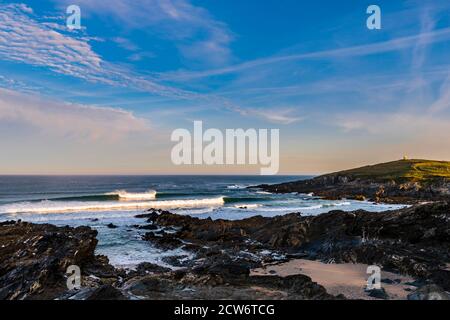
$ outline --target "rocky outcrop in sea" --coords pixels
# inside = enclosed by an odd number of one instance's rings
[[[351,175],[341,174],[331,174],[317,177],[312,179],[272,185],[260,185],[255,187],[269,192],[276,193],[299,193],[310,194],[327,199],[345,199],[366,200],[385,203],[414,204],[426,201],[446,201],[450,200],[450,180],[445,178],[424,182],[417,182],[412,181],[398,182],[394,180],[382,181],[371,179],[361,179]]]
[[[235,221],[203,219],[173,214],[167,211],[153,210],[138,216],[143,222],[134,228],[147,231],[141,240],[163,249],[182,248],[191,254],[187,256],[176,256],[164,258],[172,268],[146,263],[139,264],[135,270],[119,270],[110,265],[106,257],[95,255],[96,231],[86,227],[75,228],[33,224],[13,221],[0,224],[0,299],[262,299],[344,299],[343,295],[330,295],[323,286],[301,273],[282,277],[278,275],[254,275],[251,271],[257,268],[300,258],[334,263],[349,262],[381,266],[385,270],[413,276],[417,290],[411,293],[411,299],[423,299],[440,291],[443,297],[450,288],[450,203],[438,202],[383,213],[333,211],[316,216],[306,216],[296,213],[271,218],[257,217]],[[82,272],[82,287],[78,290],[69,290],[66,285],[67,277],[66,270],[69,265],[79,265]],[[375,297],[383,296],[372,292]]]

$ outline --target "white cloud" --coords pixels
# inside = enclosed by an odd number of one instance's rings
[[[329,148],[337,148],[331,152],[330,158],[340,154],[340,158],[374,161],[388,161],[406,155],[412,158],[443,159],[449,159],[450,139],[448,139],[448,128],[450,128],[450,119],[433,115],[429,113],[402,110],[398,112],[388,113],[352,113],[336,117],[330,116],[325,121],[330,125],[339,127],[344,130],[345,135],[328,136],[330,144]],[[331,151],[325,147],[324,152]]]
[[[143,78],[133,74],[129,71],[106,62],[97,54],[93,51],[89,43],[89,38],[83,37],[77,38],[73,35],[66,35],[58,30],[53,29],[47,24],[38,22],[29,16],[31,9],[23,5],[10,4],[0,7],[0,58],[11,61],[42,67],[47,67],[58,73],[83,79],[90,82],[99,83],[115,86],[129,87],[154,94],[176,98],[193,98],[198,96],[189,92],[158,84],[147,77]]]
[[[433,113],[443,111],[450,108],[450,69],[446,71],[448,72],[447,77],[442,83],[439,89],[438,97],[436,99],[430,107],[430,111]]]
[[[65,33],[61,27],[52,28],[52,23],[38,21],[31,13],[31,9],[23,5],[10,4],[0,7],[0,58],[21,63],[48,68],[57,73],[82,79],[89,82],[128,88],[175,99],[188,99],[221,106],[233,111],[238,107],[226,99],[217,96],[192,92],[161,84],[150,77],[136,74],[123,67],[106,62],[92,48],[89,42],[91,38],[71,33]],[[132,26],[141,27],[141,23],[161,25],[172,33],[171,37],[175,38],[186,55],[193,57],[201,53],[203,59],[213,59],[217,62],[227,54],[227,48],[223,44],[231,40],[224,26],[212,19],[204,9],[193,6],[185,0],[170,1],[166,0],[150,0],[138,2],[126,2],[122,0],[113,0],[106,2],[94,2],[81,0],[82,13],[90,9],[97,13],[110,14]],[[260,112],[250,109],[245,114],[262,118],[278,123],[290,123],[300,120],[285,113]],[[115,42],[131,51],[139,49],[136,45],[124,38],[116,37]],[[151,53],[142,53],[136,51],[128,58],[133,61],[151,57]],[[205,39],[197,41],[190,39],[200,30],[206,30],[208,35]],[[209,54],[214,51],[219,54]]]
[[[427,56],[427,47],[428,42],[427,35],[435,29],[437,22],[432,16],[431,8],[425,7],[420,14],[420,33],[417,41],[413,49],[412,62],[412,69],[415,70],[420,69],[426,60]]]
[[[130,51],[135,51],[139,50],[139,46],[138,46],[134,43],[128,39],[123,37],[116,37],[112,39],[114,40],[113,41],[119,45],[120,47]]]
[[[295,115],[296,110],[289,108],[281,108],[277,107],[272,109],[263,109],[249,108],[243,109],[236,106],[235,110],[244,116],[252,116],[260,118],[272,123],[286,125],[302,121],[305,119],[303,117],[299,117]]]
[[[66,36],[52,29],[29,18],[26,14],[29,12],[24,5],[5,5],[0,10],[0,19],[2,22],[0,25],[0,56],[6,59],[25,63],[37,66],[46,66],[57,72],[70,75],[81,76],[87,71],[89,73],[84,77],[91,77],[101,69],[101,58],[91,50],[90,45],[86,42],[80,41],[74,38]]]
[[[137,52],[139,53],[134,53],[127,57],[128,60],[136,62],[136,61],[140,61],[144,59],[149,59],[154,58],[156,57],[154,53],[150,52]]]
[[[331,117],[333,121],[332,124],[341,128],[345,131],[353,134],[357,131],[367,132],[372,135],[379,136],[384,136],[391,140],[401,137],[413,140],[417,138],[432,137],[438,138],[447,135],[450,127],[450,120],[444,117],[436,117],[429,113],[423,112],[417,112],[404,110],[390,113],[370,113],[366,112],[356,113],[352,113]]]
[[[301,60],[322,59],[330,59],[354,57],[371,55],[381,53],[392,52],[411,48],[416,46],[417,42],[420,41],[420,46],[423,47],[432,43],[443,42],[450,40],[450,28],[443,28],[429,32],[422,32],[419,34],[393,39],[376,43],[353,46],[327,50],[313,52],[274,56],[266,58],[258,59],[222,68],[202,71],[192,71],[194,72],[184,71],[170,72],[160,75],[160,79],[164,80],[179,81],[186,81],[192,79],[204,78],[208,77],[240,72],[246,70],[258,67],[266,66],[285,62]]]
[[[149,129],[148,121],[136,117],[130,112],[115,108],[101,107],[86,105],[65,103],[60,101],[51,100],[35,95],[24,94],[9,90],[0,88],[0,122],[17,123],[35,128],[42,132],[57,134],[59,136],[67,136],[77,138],[112,141],[123,138],[130,134],[147,132]]]
[[[81,7],[82,11],[118,21],[124,27],[128,29],[138,29],[143,30],[148,27],[152,28],[152,33],[173,41],[182,54],[187,58],[202,62],[208,61],[212,64],[223,64],[230,60],[231,56],[229,45],[234,37],[225,24],[214,19],[208,11],[203,8],[191,4],[189,0],[142,0],[138,1],[120,0],[101,1],[83,0],[78,0],[77,4]],[[65,0],[66,4],[72,3],[72,0]]]

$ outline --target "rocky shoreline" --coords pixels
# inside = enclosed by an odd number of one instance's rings
[[[393,181],[382,182],[371,180],[363,180],[344,175],[330,175],[307,180],[280,184],[276,185],[260,185],[255,187],[271,193],[297,193],[308,194],[312,193],[316,196],[332,200],[343,199],[364,200],[383,203],[402,204],[415,204],[427,201],[446,201],[450,199],[450,182],[446,179],[444,179],[425,184],[418,182],[408,182],[400,183]]]
[[[450,164],[446,162],[440,162],[424,160],[401,160],[369,166],[322,175],[310,179],[271,185],[261,185],[253,187],[273,193],[295,193],[312,194],[316,196],[331,200],[344,199],[365,200],[384,203],[415,204],[427,201],[450,201]]]
[[[204,219],[178,215],[165,211],[153,210],[138,216],[144,223],[133,227],[147,231],[142,239],[162,249],[182,248],[193,254],[185,257],[176,256],[166,258],[166,262],[175,267],[171,269],[143,262],[133,271],[117,269],[109,264],[107,257],[95,255],[96,239],[97,232],[87,227],[73,228],[13,221],[0,224],[0,299],[345,299],[344,295],[328,293],[325,288],[300,272],[286,276],[274,274],[255,275],[252,270],[299,259],[304,259],[335,263],[359,263],[381,266],[383,270],[408,275],[416,280],[409,298],[427,298],[427,292],[439,292],[441,297],[447,297],[445,291],[450,291],[450,202],[438,202],[382,213],[333,211],[317,216],[306,216],[296,213],[271,218],[257,217],[235,221]],[[68,291],[66,270],[69,265],[78,265],[82,271],[82,289]],[[380,297],[389,298],[384,292]]]

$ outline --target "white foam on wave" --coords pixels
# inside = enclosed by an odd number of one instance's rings
[[[135,242],[133,246],[126,246],[105,247],[100,247],[96,250],[99,254],[108,256],[110,264],[111,264],[117,268],[124,268],[128,270],[136,270],[137,265],[143,262],[147,262],[151,263],[174,270],[178,270],[179,268],[164,262],[164,258],[176,256],[180,257],[185,257],[184,259],[193,259],[193,254],[180,248],[169,250],[159,250],[150,246],[146,243],[143,244]]]
[[[128,192],[125,190],[117,190],[106,194],[109,195],[116,195],[118,196],[120,200],[131,201],[153,200],[157,197],[156,196],[157,192],[154,190],[150,190],[145,192],[139,193],[134,193]]]
[[[217,207],[206,207],[198,209],[196,208],[190,208],[178,209],[170,210],[174,213],[181,215],[201,215],[211,213],[215,211]]]
[[[262,206],[261,204],[244,204],[240,205],[234,205],[234,208],[243,209],[254,209],[258,208]]]
[[[343,206],[349,206],[352,204],[349,202],[338,202],[340,203],[335,203],[323,205],[326,207],[329,207],[327,206],[331,207],[338,206],[336,207]]]
[[[230,185],[226,187],[229,189],[244,189],[247,187],[243,185],[233,184],[235,185]]]
[[[323,205],[313,205],[313,206],[293,207],[285,206],[287,207],[277,207],[279,208],[273,207],[275,208],[267,207],[265,206],[256,208],[255,211],[260,211],[265,212],[263,211],[272,212],[296,212],[306,210],[318,210],[323,208]]]
[[[27,213],[63,213],[68,212],[91,211],[125,210],[134,210],[154,208],[186,208],[193,207],[216,206],[220,206],[224,205],[224,197],[216,197],[218,198],[200,199],[172,200],[161,201],[139,202],[122,203],[118,202],[93,202],[89,203],[83,202],[71,202],[51,201],[47,200],[38,202],[24,202],[0,206],[0,212],[8,214]]]

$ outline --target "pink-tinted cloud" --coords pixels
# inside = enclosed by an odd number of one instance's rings
[[[113,141],[124,138],[131,134],[148,132],[150,128],[147,120],[136,117],[130,112],[115,108],[101,107],[78,104],[71,104],[59,101],[47,99],[40,96],[20,93],[10,90],[0,88],[0,123],[4,122],[21,124],[36,129],[41,132],[76,138],[99,140]]]

